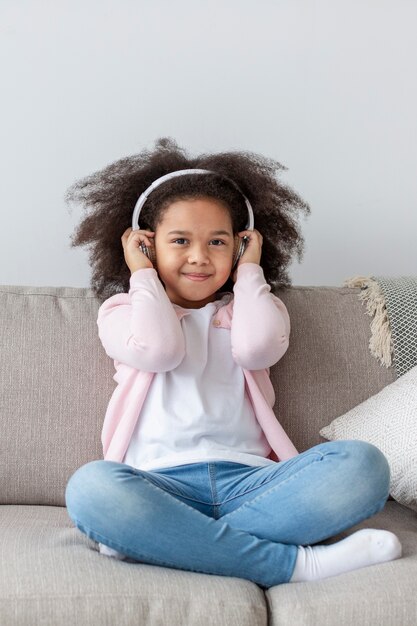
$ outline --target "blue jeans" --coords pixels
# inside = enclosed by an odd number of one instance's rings
[[[294,569],[298,545],[311,545],[332,537],[380,511],[384,506],[389,494],[390,472],[387,460],[377,447],[361,441],[344,440],[319,444],[291,459],[266,466],[253,466],[232,462],[202,462],[148,471],[135,469],[125,464],[102,460],[93,461],[79,468],[69,480],[66,491],[66,502],[69,515],[78,529],[95,541],[102,543],[139,562],[209,574],[239,577],[250,580],[264,588],[290,581]]]

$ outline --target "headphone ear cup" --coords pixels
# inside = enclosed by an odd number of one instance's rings
[[[141,241],[140,248],[141,246],[141,251],[149,258],[154,266],[156,265],[156,256],[155,251],[153,247],[148,247],[143,243]]]
[[[232,269],[234,269],[237,264],[239,260],[242,256],[245,250],[246,246],[246,241],[242,238],[237,235],[235,235],[234,240],[233,258],[232,265]]]

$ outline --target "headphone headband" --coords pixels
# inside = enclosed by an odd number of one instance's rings
[[[220,175],[234,185],[234,186],[241,194],[244,198],[248,213],[248,221],[246,226],[246,230],[253,230],[254,226],[254,219],[253,210],[249,201],[239,188],[235,182],[227,177],[214,171],[202,169],[183,169],[185,170],[180,170],[169,173],[155,180],[140,196],[135,205],[132,218],[132,230],[139,230],[139,216],[142,208],[151,192],[165,181],[175,177],[187,174],[215,174]]]

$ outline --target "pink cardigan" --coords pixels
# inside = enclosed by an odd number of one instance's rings
[[[188,310],[170,302],[155,270],[147,267],[134,272],[131,277],[129,293],[116,294],[105,301],[99,309],[97,321],[100,339],[108,356],[114,359],[116,372],[113,378],[117,384],[108,405],[102,431],[103,454],[106,460],[122,462],[134,430],[142,406],[155,373],[168,371],[176,367],[183,360],[185,347],[180,321]],[[214,327],[230,329],[233,360],[243,368],[247,392],[252,402],[256,417],[272,449],[269,458],[276,461],[284,460],[296,456],[298,452],[277,420],[272,409],[275,401],[274,389],[269,377],[269,368],[283,356],[289,346],[290,320],[286,307],[280,299],[271,293],[260,266],[253,263],[245,263],[238,267],[233,300],[219,308],[213,322]]]

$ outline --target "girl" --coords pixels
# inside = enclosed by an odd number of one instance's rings
[[[274,395],[268,369],[283,357],[289,345],[290,321],[285,305],[270,289],[290,285],[286,269],[295,251],[301,256],[303,241],[295,221],[296,213],[310,209],[295,192],[278,182],[275,172],[283,167],[277,162],[251,153],[227,153],[189,158],[173,140],[161,139],[153,149],[119,161],[72,186],[67,199],[82,201],[92,210],[77,229],[72,245],[91,245],[92,287],[102,301],[98,316],[99,335],[107,355],[114,360],[116,388],[109,402],[102,433],[104,460],[93,461],[78,469],[68,482],[66,493],[67,510],[76,527],[98,543],[102,554],[122,559],[218,575],[246,578],[265,588],[282,583],[320,579],[401,556],[401,544],[393,532],[365,528],[332,545],[316,545],[382,510],[388,497],[390,472],[385,456],[375,447],[362,441],[325,442],[299,454],[273,414]]]

